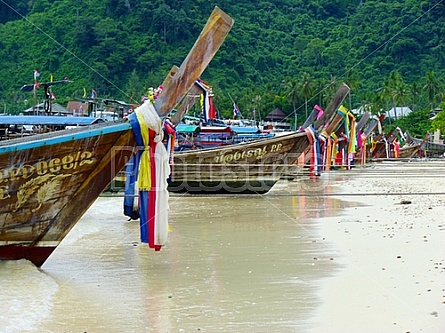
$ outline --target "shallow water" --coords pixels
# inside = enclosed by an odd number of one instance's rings
[[[318,193],[334,193],[341,182],[327,178],[325,180],[281,182],[267,195],[206,197],[185,195],[170,197],[170,224],[172,230],[168,244],[158,253],[139,243],[138,221],[128,221],[122,214],[122,197],[100,197],[40,270],[27,261],[0,262],[0,332],[272,332],[304,332],[313,326],[312,318],[321,302],[317,292],[323,280],[336,272],[340,267],[331,256],[332,248],[320,235],[318,230],[320,218],[340,214],[344,206],[355,205],[329,196],[313,196]]]

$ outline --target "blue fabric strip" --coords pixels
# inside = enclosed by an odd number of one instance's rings
[[[143,147],[144,145],[140,127],[140,125],[135,112],[133,112],[128,118],[129,120],[135,136],[137,145],[140,147]]]
[[[148,205],[149,191],[139,191],[139,212],[140,234],[140,239],[142,243],[148,243]],[[139,122],[135,113],[132,113],[129,117],[130,123],[132,127],[138,147],[140,148],[144,147],[144,145]],[[134,184],[137,180],[137,175],[139,168],[140,157],[142,153],[142,150],[139,150],[136,155],[133,166],[131,170],[132,174],[130,177],[130,181],[129,186],[131,186],[131,181],[133,181],[133,188],[135,188]],[[129,189],[129,193],[133,190]]]
[[[128,163],[127,163],[125,171],[126,175],[125,184],[124,207],[124,215],[129,217],[135,220],[139,218],[139,209],[134,207],[134,203],[137,192],[135,184],[137,183],[138,170],[140,157],[140,153],[136,153],[138,154],[132,156]]]
[[[141,242],[146,243],[148,243],[148,206],[149,192],[147,191],[139,191],[140,205],[140,238]]]

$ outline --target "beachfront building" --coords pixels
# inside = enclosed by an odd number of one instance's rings
[[[396,106],[387,111],[385,111],[386,115],[386,117],[389,117],[397,119],[397,118],[406,116],[413,111],[408,107]]]

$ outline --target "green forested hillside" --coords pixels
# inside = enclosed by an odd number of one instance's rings
[[[63,105],[69,99],[82,97],[84,88],[89,92],[94,88],[99,95],[138,102],[148,87],[160,84],[172,65],[181,64],[216,4],[235,19],[235,24],[224,44],[203,75],[203,79],[214,86],[215,104],[219,111],[227,116],[231,114],[233,97],[245,116],[250,116],[254,108],[263,115],[278,107],[288,114],[296,110],[302,122],[305,113],[306,101],[309,108],[316,103],[324,104],[324,100],[336,88],[328,83],[345,81],[352,87],[351,102],[353,108],[366,104],[373,105],[374,110],[389,109],[393,103],[408,105],[415,109],[428,109],[441,103],[445,70],[445,3],[429,0],[307,0],[242,1],[226,0],[220,3],[211,1],[193,0],[0,0],[0,102],[7,111],[18,112],[24,109],[24,100],[31,96],[20,91],[21,85],[33,82],[33,70],[38,69],[41,74],[40,81],[49,80],[51,73],[55,80],[67,77],[75,83],[56,88],[57,101]]]

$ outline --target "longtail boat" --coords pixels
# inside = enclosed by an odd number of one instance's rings
[[[137,150],[137,139],[130,122],[99,124],[82,128],[35,135],[31,137],[0,142],[0,259],[7,260],[27,259],[40,267],[47,259],[86,211]],[[233,25],[233,20],[217,6],[212,13],[197,40],[182,64],[166,85],[158,97],[155,104],[144,104],[134,112],[144,118],[165,116],[175,107],[202,73],[217,51]]]
[[[415,140],[408,135],[410,134],[408,134],[406,139],[406,143],[400,150],[400,158],[409,158],[418,157],[427,152],[423,150],[428,148],[424,145],[428,141],[430,134],[428,132],[423,139],[423,140],[419,139]],[[445,147],[442,152],[442,155],[444,151],[445,153]]]
[[[168,188],[170,192],[213,193],[267,193],[273,186],[287,171],[290,167],[294,166],[300,156],[310,151],[311,142],[307,132],[303,130],[293,133],[255,141],[202,150],[192,150],[175,153],[172,169],[171,181]],[[343,117],[335,114],[349,92],[349,87],[343,83],[321,117],[315,121],[314,130],[328,137],[343,119]]]
[[[398,158],[403,159],[409,159],[419,155],[423,142],[418,142],[420,143],[415,143],[407,144],[404,146],[400,148]]]
[[[436,142],[432,141],[432,136],[428,135],[427,135],[422,139],[408,136],[412,146],[420,147],[417,151],[417,153],[420,149],[425,155],[425,156],[432,157],[436,156],[440,157],[444,156],[445,152],[445,144],[443,143]]]
[[[413,140],[409,135],[405,136],[398,127],[387,135],[372,143],[373,147],[373,161],[392,159],[396,158],[399,159],[409,159],[414,157],[419,154],[423,147],[425,149],[425,144],[429,137],[428,133],[423,139]]]
[[[364,129],[359,138],[362,142],[359,154],[360,156],[360,164],[365,165],[372,155],[375,149],[380,149],[380,147],[376,147],[375,141],[369,144],[368,142],[373,132],[377,129],[379,133],[382,133],[381,123],[382,123],[385,117],[385,114],[381,114],[380,116],[374,115],[370,120],[368,124]]]
[[[396,137],[393,130],[388,133],[389,134],[383,135],[383,133],[375,135],[371,141],[370,154],[373,160],[383,158],[389,158],[391,154],[391,145]]]

